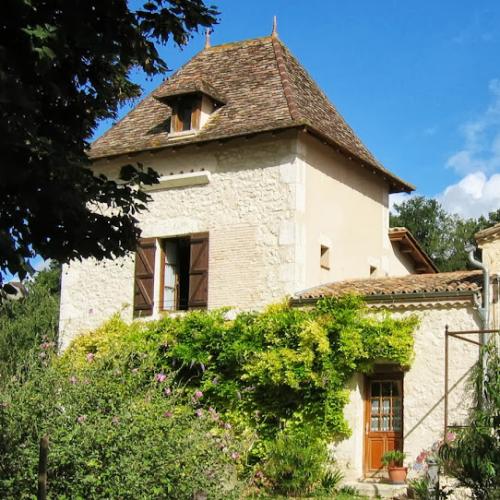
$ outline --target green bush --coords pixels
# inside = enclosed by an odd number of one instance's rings
[[[297,309],[285,304],[274,305],[261,313],[241,313],[233,320],[225,320],[223,311],[193,311],[181,317],[166,317],[158,321],[126,324],[116,316],[93,332],[78,337],[62,356],[45,363],[36,363],[27,376],[14,378],[0,390],[0,497],[30,498],[34,491],[39,438],[46,433],[50,436],[49,469],[49,492],[55,498],[188,498],[197,491],[207,491],[209,498],[229,498],[240,493],[241,484],[235,476],[250,477],[265,469],[262,485],[270,480],[275,490],[299,494],[322,488],[330,482],[325,474],[326,443],[350,434],[342,412],[349,396],[345,385],[354,372],[369,372],[378,360],[409,366],[412,359],[415,318],[396,320],[387,315],[377,318],[369,317],[359,297],[323,300],[315,308]]]
[[[239,484],[236,475],[240,450],[231,431],[215,420],[213,413],[201,412],[195,394],[192,401],[176,395],[177,391],[168,379],[161,381],[163,374],[147,382],[150,374],[141,370],[125,373],[118,370],[88,369],[71,374],[59,368],[36,372],[28,383],[12,383],[2,394],[2,408],[0,412],[0,498],[32,498],[35,493],[39,438],[46,434],[50,440],[48,488],[52,498],[191,498],[196,491],[203,491],[211,498],[237,498]]]
[[[500,496],[500,360],[494,346],[487,346],[488,361],[484,387],[484,392],[481,381],[483,377],[481,366],[477,366],[472,380],[476,399],[476,407],[469,418],[468,427],[457,432],[455,438],[444,443],[439,452],[447,473],[457,479],[460,484],[471,489],[474,498],[485,500],[497,500]]]
[[[0,385],[14,375],[23,376],[34,363],[43,363],[45,359],[45,350],[53,350],[57,342],[57,330],[59,311],[60,268],[54,267],[37,273],[33,282],[27,284],[28,294],[26,298],[16,301],[0,301]],[[40,350],[41,344],[45,348]]]
[[[314,436],[314,430],[308,427],[304,427],[293,431],[282,431],[270,446],[268,453],[268,460],[264,468],[264,473],[271,482],[275,492],[287,495],[298,495],[311,492],[322,483],[327,471],[325,464],[328,458],[326,444],[323,440]]]

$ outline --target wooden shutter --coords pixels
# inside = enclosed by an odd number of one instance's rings
[[[151,315],[153,311],[154,291],[154,279],[155,259],[156,243],[155,238],[146,238],[139,241],[136,253],[135,266],[134,297],[134,316],[147,316]]]
[[[190,245],[190,258],[189,281],[189,298],[188,305],[190,309],[195,308],[206,308],[208,303],[208,268],[209,246],[209,240],[208,233],[191,234]]]

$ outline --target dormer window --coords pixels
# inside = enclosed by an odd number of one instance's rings
[[[182,96],[177,98],[175,103],[172,104],[171,134],[172,133],[186,132],[192,130],[198,130],[200,121],[201,103],[202,99],[200,97],[186,96]]]
[[[203,128],[205,124],[216,110],[225,104],[225,99],[209,84],[203,80],[199,80],[186,83],[182,85],[172,83],[172,87],[167,86],[159,92],[153,96],[159,101],[170,106],[171,110],[170,129],[167,131],[172,135],[178,134],[183,135],[187,133],[194,133]]]

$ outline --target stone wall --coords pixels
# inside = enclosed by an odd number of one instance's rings
[[[141,162],[156,169],[161,176],[180,176],[202,171],[209,172],[209,184],[155,190],[151,192],[152,200],[148,211],[139,215],[143,237],[165,238],[200,232],[209,232],[209,278],[208,307],[234,306],[241,308],[260,308],[271,302],[280,300],[297,290],[295,271],[295,250],[296,240],[293,233],[296,198],[296,170],[295,135],[282,134],[278,137],[268,136],[267,140],[244,140],[175,152],[169,151],[155,155],[144,154],[121,162],[99,162],[94,168],[110,176],[117,175],[120,165],[127,161]],[[127,321],[132,318],[134,267],[134,255],[123,258],[99,263],[92,259],[72,263],[63,269],[60,323],[61,344],[63,349],[77,333],[94,328],[118,310]],[[155,297],[159,295],[157,282]]]
[[[411,465],[422,450],[430,447],[444,435],[444,420],[445,326],[449,325],[450,330],[473,330],[481,328],[476,312],[470,305],[460,304],[443,304],[435,303],[432,309],[396,310],[390,312],[397,317],[416,313],[420,320],[420,325],[415,333],[415,358],[410,370],[404,374],[404,408],[403,423],[404,451],[408,454],[406,462]],[[364,377],[358,374],[351,382],[351,392],[350,401],[345,410],[345,415],[353,432],[351,437],[337,444],[334,448],[335,456],[346,472],[346,479],[351,480],[363,477],[364,437],[365,428],[364,415],[364,398],[365,390]],[[476,346],[450,337],[449,344],[449,424],[463,424],[471,405],[464,392],[466,382],[472,367],[478,359],[479,352]]]

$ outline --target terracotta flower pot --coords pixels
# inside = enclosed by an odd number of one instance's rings
[[[407,467],[389,466],[388,469],[389,477],[392,483],[397,484],[404,484],[406,481],[407,472],[408,468]]]

